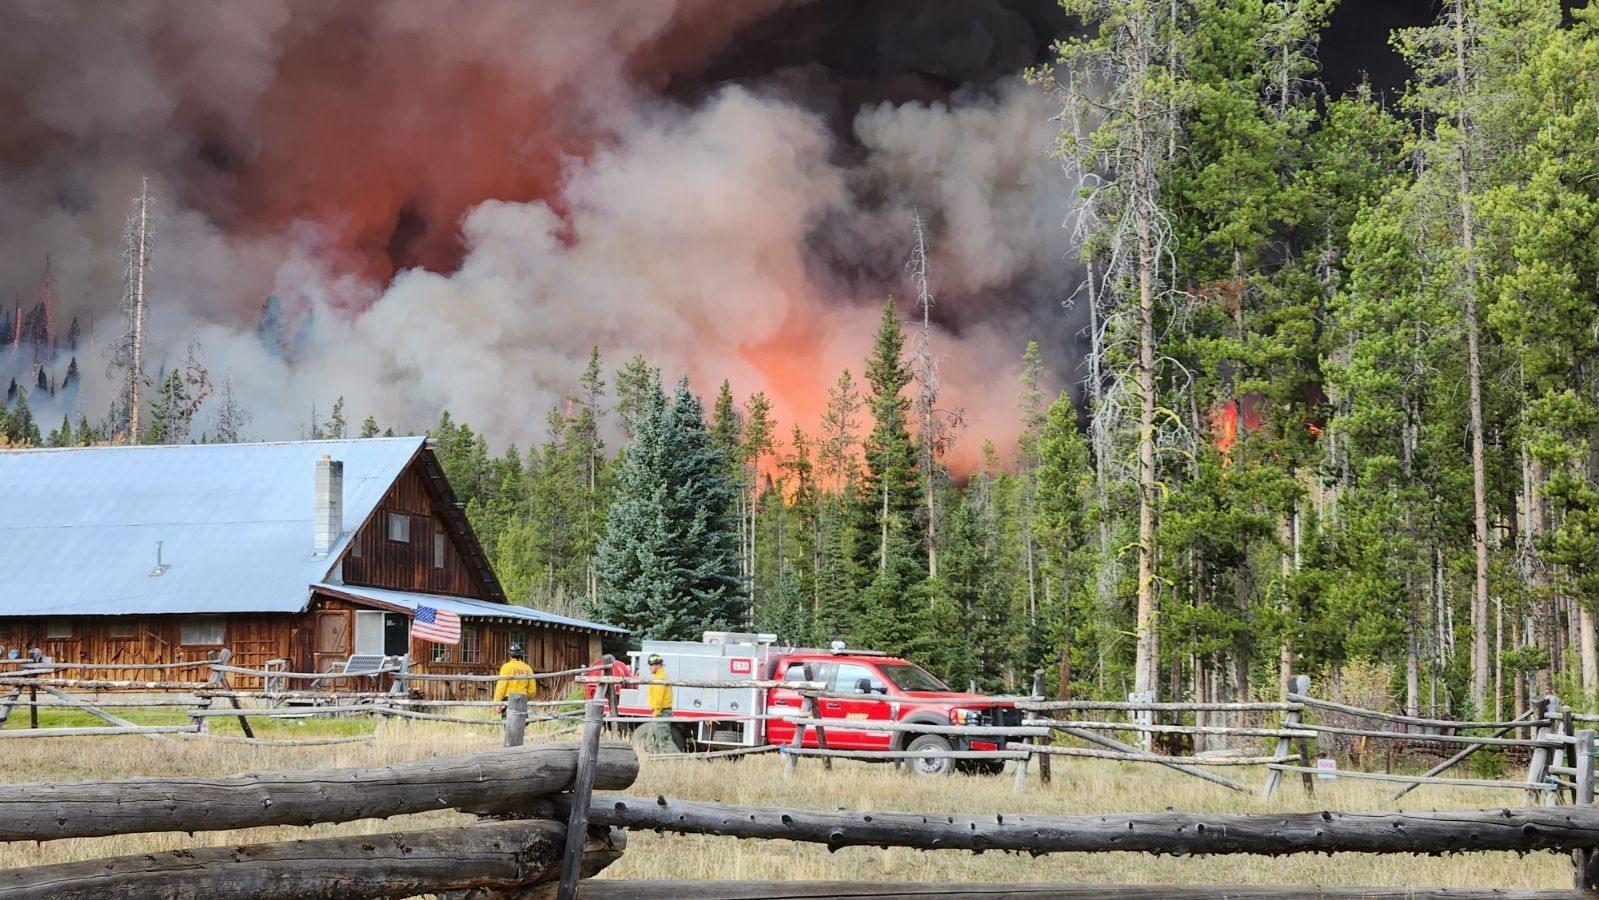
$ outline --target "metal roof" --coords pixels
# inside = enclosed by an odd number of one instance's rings
[[[339,584],[330,583],[314,585],[317,589],[357,599],[363,599],[413,612],[419,604],[471,618],[507,618],[563,627],[619,634],[628,634],[626,629],[599,623],[568,617],[532,608],[476,599]]]
[[[310,585],[326,580],[352,535],[423,446],[422,436],[349,440],[240,444],[109,447],[0,451],[0,616],[253,612],[298,612],[307,605]],[[314,464],[323,454],[344,462],[343,535],[326,556],[313,553]],[[154,576],[158,540],[165,572]]]

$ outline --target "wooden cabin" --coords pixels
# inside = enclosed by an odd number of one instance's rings
[[[340,671],[353,656],[411,655],[413,673],[492,674],[505,661],[510,643],[523,643],[536,672],[570,669],[598,659],[601,639],[625,630],[509,603],[425,438],[407,437],[247,444],[109,447],[0,451],[0,658],[36,647],[60,662],[128,664],[195,661],[228,647],[237,666],[307,672]],[[420,606],[457,614],[462,624],[459,644],[438,644],[411,637],[411,620]],[[430,683],[424,694],[463,698],[485,696],[493,685]],[[151,673],[113,670],[106,677],[149,679]],[[563,689],[566,678],[540,684],[543,696]],[[204,672],[197,670],[164,677],[185,681]]]

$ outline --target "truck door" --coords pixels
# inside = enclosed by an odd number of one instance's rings
[[[887,721],[891,718],[887,683],[871,666],[854,663],[839,663],[830,686],[830,693],[849,696],[823,698],[819,703],[821,719],[866,720]],[[892,735],[885,732],[873,732],[856,729],[827,729],[828,748],[886,750],[892,742]]]
[[[780,676],[782,682],[820,681],[827,684],[830,680],[834,665],[829,663],[805,663],[798,660],[785,664]],[[783,687],[776,687],[769,692],[766,713],[772,715],[797,714],[802,707],[803,697],[794,689]],[[775,718],[767,720],[766,726],[767,744],[790,744],[793,740],[794,726],[790,721]],[[817,747],[815,731],[811,729],[806,732],[804,746]],[[805,672],[808,664],[811,671]]]

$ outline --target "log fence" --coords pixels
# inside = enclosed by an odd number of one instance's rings
[[[383,896],[460,891],[524,893],[537,883],[551,883],[557,900],[577,897],[579,882],[625,853],[626,829],[842,846],[870,846],[977,852],[1210,854],[1556,852],[1572,857],[1574,892],[1521,892],[1535,898],[1594,896],[1599,819],[1594,800],[1594,730],[1567,734],[1555,697],[1513,726],[1545,722],[1536,747],[1549,752],[1541,775],[1570,777],[1574,805],[1421,812],[1205,813],[1159,812],[1070,816],[827,811],[742,806],[592,793],[626,790],[638,775],[638,758],[630,746],[601,739],[609,701],[603,689],[585,704],[580,743],[520,747],[521,728],[507,729],[502,750],[355,769],[280,772],[212,778],[150,778],[65,784],[0,785],[0,841],[33,841],[153,832],[178,832],[345,822],[448,809],[492,819],[450,828],[153,853],[0,872],[0,897],[198,894],[213,897]],[[996,751],[950,751],[962,759],[1024,759],[1086,751],[1101,757],[1190,768],[1200,764],[1263,765],[1280,774],[1304,769],[1279,761],[1290,753],[1255,758],[1169,756],[1096,736],[1123,749],[1109,751],[1040,742],[1061,733],[1074,738],[1086,728],[1028,724],[1017,726],[938,726],[937,733],[1039,740]],[[808,728],[894,730],[883,723],[814,718],[803,708],[795,732]],[[861,752],[796,745],[784,747],[786,766],[813,755],[869,757]],[[755,885],[726,882],[704,886],[707,896],[760,896]],[[628,883],[632,894],[674,895],[686,882]],[[1067,885],[1057,895],[1125,894],[1118,885]],[[830,892],[792,894],[877,896],[870,885],[833,885]],[[584,897],[622,896],[597,881],[581,890]],[[1285,722],[1276,741],[1299,740],[1302,723]],[[1192,888],[1192,897],[1240,896],[1231,889]],[[1539,782],[1530,776],[1525,782],[1483,781],[1485,786],[1524,789]],[[508,719],[526,712],[527,698],[513,694]],[[1406,887],[1403,897],[1459,896]],[[1428,784],[1475,780],[1434,778]],[[225,717],[241,710],[206,710]]]
[[[639,762],[629,745],[599,742],[596,735],[582,744],[544,744],[364,768],[274,772],[199,779],[188,777],[0,785],[0,842],[35,841],[161,832],[189,832],[350,822],[451,809],[495,819],[453,827],[260,844],[197,848],[0,871],[0,899],[203,896],[210,898],[387,897],[455,891],[520,892],[540,883],[590,876],[620,856],[626,836],[605,826],[571,825],[568,817],[531,816],[527,811],[572,792],[568,807],[590,806],[590,789],[621,790],[634,784]]]
[[[794,739],[783,745],[757,740],[749,746],[711,746],[680,755],[684,759],[721,759],[761,753],[780,753],[785,774],[793,774],[803,758],[817,758],[829,770],[837,758],[912,764],[919,758],[1017,763],[1015,789],[1025,791],[1030,763],[1037,759],[1039,780],[1049,781],[1048,761],[1057,756],[1160,765],[1235,791],[1275,796],[1285,775],[1300,774],[1308,792],[1318,775],[1396,783],[1395,799],[1421,785],[1521,790],[1533,804],[1555,804],[1577,793],[1574,723],[1599,722],[1599,716],[1574,715],[1553,696],[1512,720],[1459,721],[1371,710],[1310,696],[1308,680],[1299,675],[1284,701],[1152,702],[1140,696],[1126,701],[1010,698],[1023,715],[1017,725],[938,725],[818,717],[821,699],[859,696],[833,693],[821,682],[667,680],[668,686],[740,689],[786,687],[799,692],[803,706],[789,709],[648,718],[621,714],[614,704],[619,687],[645,683],[643,677],[590,676],[593,666],[535,674],[535,678],[575,676],[603,703],[601,725],[793,722]],[[92,676],[96,665],[58,664],[36,652],[0,671],[0,726],[18,709],[76,710],[100,719],[104,726],[0,729],[0,739],[142,735],[154,740],[209,734],[210,721],[235,718],[246,739],[254,739],[251,721],[370,715],[378,720],[437,722],[524,733],[527,725],[544,721],[579,726],[587,703],[582,699],[522,700],[500,715],[461,714],[474,709],[509,706],[493,701],[423,699],[414,695],[413,681],[488,683],[517,678],[497,675],[426,675],[410,673],[405,663],[335,677],[357,679],[382,674],[393,679],[391,690],[338,690],[324,684],[329,675],[234,666],[225,651],[212,660],[142,666],[149,671],[209,671],[209,681],[134,681],[60,677],[77,668]],[[1332,773],[1313,767],[1312,747],[1343,738],[1404,743],[1422,741],[1459,750],[1420,775],[1340,769]],[[1484,747],[1521,749],[1531,758],[1525,776],[1509,780],[1446,775]],[[828,733],[862,731],[900,736],[891,751],[829,747]],[[187,725],[136,724],[108,710],[165,707],[181,710]],[[1001,744],[997,749],[904,749],[910,737],[921,734]],[[85,697],[74,689],[178,692],[172,700]],[[1258,724],[1191,724],[1183,719],[1223,715],[1276,716]],[[1205,737],[1244,742],[1228,750],[1185,753],[1178,748]],[[1264,767],[1265,783],[1258,790],[1217,770]],[[276,689],[239,689],[228,683],[231,675],[275,678]],[[325,739],[257,741],[272,746],[325,742]],[[1358,719],[1358,727],[1321,721],[1320,715]],[[1127,743],[1109,735],[1136,734],[1144,743]],[[308,688],[289,687],[299,680],[312,682]]]

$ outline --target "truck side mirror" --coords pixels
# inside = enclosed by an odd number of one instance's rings
[[[855,684],[855,693],[872,695],[873,691],[870,678],[859,678]]]

